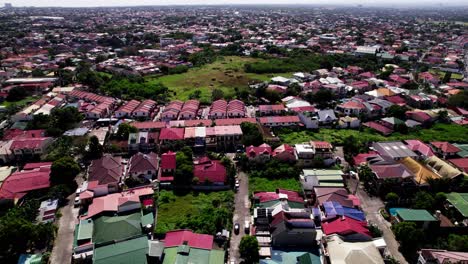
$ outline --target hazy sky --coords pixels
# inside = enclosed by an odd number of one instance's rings
[[[291,4],[295,3],[300,4],[360,4],[372,6],[381,5],[392,5],[396,7],[406,5],[428,5],[426,4],[436,5],[441,4],[445,6],[454,5],[468,5],[468,1],[464,0],[414,0],[410,1],[406,0],[194,0],[190,1],[178,0],[8,0],[0,0],[0,5],[6,2],[14,5],[15,6],[52,6],[75,7],[104,6],[124,6],[147,5],[177,5],[200,4],[205,4],[209,5],[216,4]]]

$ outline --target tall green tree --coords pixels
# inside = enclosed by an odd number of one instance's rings
[[[54,161],[51,167],[50,179],[51,183],[55,185],[64,184],[69,185],[73,185],[75,177],[79,174],[80,168],[76,161],[71,157],[63,157],[55,161]]]
[[[247,235],[242,237],[239,247],[239,251],[242,258],[244,258],[245,262],[248,263],[257,263],[259,259],[259,246],[257,238],[254,236]]]
[[[97,159],[101,158],[103,154],[103,146],[99,143],[99,139],[95,136],[92,136],[89,140],[88,145],[88,149],[86,153],[86,157],[90,160]]]

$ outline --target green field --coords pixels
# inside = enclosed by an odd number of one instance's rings
[[[161,235],[171,230],[188,228],[198,233],[215,234],[220,228],[224,228],[228,230],[232,227],[232,211],[234,207],[233,203],[235,194],[231,191],[223,191],[207,193],[199,193],[193,192],[181,196],[173,194],[173,192],[164,190],[160,192],[158,203],[158,216],[155,231],[157,235]]]
[[[361,141],[366,141],[370,142],[375,141],[385,141],[411,139],[419,139],[426,142],[431,141],[444,141],[464,143],[468,143],[468,127],[454,124],[435,124],[434,126],[428,129],[422,129],[405,134],[395,133],[387,137],[381,135],[369,129],[363,129],[363,131],[347,129],[321,129],[316,132],[309,130],[295,131],[281,130],[275,131],[283,143],[293,144],[305,142],[312,140],[321,140],[330,142],[336,145],[341,145],[346,137],[353,136]]]
[[[249,84],[270,80],[273,77],[278,76],[291,77],[292,73],[262,74],[246,73],[244,70],[244,64],[262,60],[257,58],[245,57],[230,56],[219,58],[213,63],[199,67],[190,68],[186,73],[169,75],[158,77],[150,76],[146,78],[150,82],[160,82],[166,86],[175,93],[172,97],[174,99],[187,100],[192,93],[197,89],[201,91],[201,96],[200,100],[203,102],[211,102],[211,91],[216,88],[223,90],[225,96],[234,96],[235,93],[234,88],[245,88]]]
[[[40,98],[41,97],[33,96],[27,96],[29,97],[25,97],[25,98],[18,101],[13,102],[7,101],[3,101],[0,105],[3,106],[7,107],[12,105],[14,104],[19,107],[21,108],[27,105],[32,103]]]
[[[293,178],[279,179],[272,179],[256,177],[249,177],[249,188],[250,192],[263,191],[270,192],[274,192],[277,188],[290,190],[297,191],[301,191],[301,185],[298,179]]]

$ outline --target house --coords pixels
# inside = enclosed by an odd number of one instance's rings
[[[139,152],[131,157],[128,164],[127,176],[138,179],[145,179],[150,181],[156,177],[159,170],[159,160],[158,155],[152,152],[145,154]]]
[[[142,121],[144,122],[132,122],[131,125],[132,126],[136,128],[140,131],[146,132],[153,131],[160,131],[161,129],[166,127],[166,123],[164,122]]]
[[[226,118],[226,113],[228,105],[226,101],[224,100],[217,100],[213,102],[210,108],[209,116],[211,119],[215,119]]]
[[[337,187],[313,187],[313,195],[315,202],[315,206],[322,206],[326,202],[337,202],[343,206],[347,207],[352,208],[360,206],[359,198],[353,195],[349,194],[345,188]]]
[[[216,185],[221,186],[225,185],[227,181],[227,177],[226,168],[222,165],[220,161],[216,160],[211,160],[206,157],[204,158],[200,158],[194,165],[193,174],[194,178],[198,178],[198,184],[203,185]]]
[[[198,114],[198,111],[200,103],[198,100],[189,100],[185,102],[179,113],[178,118],[182,120],[191,120],[196,118]]]
[[[46,189],[50,187],[50,170],[52,163],[50,162],[44,162],[40,163],[29,163],[25,165],[21,171],[17,171],[13,173],[4,180],[0,187],[0,200],[12,200],[16,203],[17,201],[21,199],[30,192],[33,191]]]
[[[129,151],[132,152],[137,151],[141,151],[146,153],[152,151],[156,150],[156,145],[158,142],[159,136],[159,132],[151,132],[139,131],[141,132],[134,133],[130,133],[129,136],[127,144],[128,148]]]
[[[317,245],[318,241],[316,240],[317,232],[314,221],[308,215],[304,215],[291,213],[282,212],[275,215],[270,223],[271,243],[272,247],[277,248],[302,248]]]
[[[421,227],[425,229],[428,228],[431,223],[435,223],[439,221],[438,220],[426,210],[422,209],[410,209],[400,208],[396,210],[396,217],[395,217],[398,222],[412,222],[416,223],[419,227]]]
[[[344,218],[348,218],[359,221],[365,222],[366,219],[363,211],[353,207],[347,207],[340,204],[339,202],[335,201],[325,201],[321,206],[321,208],[324,214],[324,217],[322,217],[323,222],[324,221],[328,221],[332,219],[341,218],[342,221],[343,219]]]
[[[260,117],[259,120],[260,124],[264,126],[271,127],[281,127],[298,126],[302,125],[302,124],[298,116],[269,116],[267,117]]]
[[[468,263],[468,252],[460,252],[450,251],[438,249],[420,249],[419,255],[417,264],[437,264],[460,263]]]
[[[261,257],[268,257],[265,259],[261,258],[259,264],[272,264],[295,263],[319,264],[322,263],[321,260],[322,257],[318,248],[309,247],[307,250],[302,251],[298,249],[286,249],[280,250],[276,249],[270,250],[270,247],[267,247],[268,251],[268,255],[264,255],[260,254]],[[263,248],[261,247],[260,252]]]
[[[468,226],[468,193],[462,193],[452,192],[446,194],[447,199],[446,203],[446,207],[449,211],[453,212],[454,218],[456,219],[463,224],[463,225]]]
[[[217,125],[217,126],[206,128],[206,144],[207,148],[211,149],[215,149],[218,151],[232,151],[238,147],[241,143],[243,133],[240,125],[231,125],[221,126]]]
[[[225,251],[213,249],[214,236],[210,235],[193,233],[191,230],[176,230],[167,232],[164,241],[163,261],[162,264],[174,264],[178,263],[183,264],[195,263],[218,264],[225,264]]]
[[[179,113],[182,108],[182,106],[185,104],[181,101],[177,100],[176,101],[172,101],[165,107],[163,112],[161,115],[161,121],[165,121],[176,120],[178,117]]]
[[[143,118],[147,119],[151,117],[152,113],[156,107],[157,103],[155,101],[148,99],[146,100],[145,100],[136,107],[132,112],[132,117],[135,118]]]
[[[444,158],[445,159],[446,158],[455,156],[455,155],[462,150],[448,142],[430,142],[430,144],[436,153],[438,155]]]
[[[248,123],[256,124],[257,122],[258,121],[254,118],[228,118],[224,119],[217,119],[214,121],[217,126],[225,126],[240,125],[245,122]]]
[[[319,118],[315,112],[306,111],[298,113],[298,116],[300,120],[304,125],[307,129],[318,129],[319,127]]]
[[[51,199],[47,199],[49,200],[42,201],[38,210],[38,214],[36,218],[37,222],[42,223],[50,223],[55,221],[55,216],[57,211],[58,203],[58,199],[53,200]]]
[[[114,193],[99,197],[94,198],[88,208],[88,212],[86,215],[82,215],[80,219],[88,219],[93,218],[93,219],[104,214],[108,215],[123,214],[127,214],[128,212],[137,211],[141,210],[142,204],[144,200],[152,198],[154,192],[152,187],[141,187],[137,188],[129,189],[120,193]]]
[[[303,169],[302,173],[300,177],[300,181],[306,194],[312,194],[315,187],[340,187],[340,188],[344,187],[344,183],[343,178],[344,173],[340,170],[310,169]]]
[[[141,102],[136,100],[132,100],[125,103],[115,111],[114,115],[118,118],[130,117],[132,113],[138,106]]]
[[[307,167],[312,165],[314,157],[315,157],[315,148],[309,143],[305,143],[301,144],[295,144],[294,148],[295,150],[295,156],[299,166]]]
[[[319,157],[325,160],[330,159],[332,159],[334,155],[333,154],[333,147],[329,142],[323,141],[312,141],[310,142],[311,146],[315,149],[315,156],[318,157]]]
[[[184,140],[184,132],[185,132],[184,128],[162,128],[159,137],[159,141],[160,139],[161,144],[172,141]]]
[[[408,146],[400,141],[389,141],[387,142],[376,142],[372,144],[373,149],[379,153],[379,155],[383,157],[383,158],[387,158],[395,160],[399,160],[403,158],[408,157],[416,158],[419,156],[411,150]]]
[[[279,104],[277,105],[259,105],[258,108],[258,113],[260,116],[279,115],[283,114],[286,110],[284,106],[285,105]]]
[[[251,145],[246,148],[246,154],[249,158],[253,158],[260,157],[260,156],[269,158],[270,157],[272,153],[272,149],[271,146],[265,143],[256,147]]]
[[[421,156],[425,158],[431,157],[435,155],[431,148],[431,147],[419,140],[405,140],[404,142],[407,144],[410,149]]]
[[[344,241],[351,242],[359,242],[368,241],[372,240],[372,236],[368,228],[366,221],[362,221],[358,220],[348,217],[337,217],[332,220],[328,220],[322,223],[321,227],[325,235],[329,236],[335,234],[340,236]]]
[[[464,158],[459,158],[446,160],[448,161],[456,167],[463,171],[463,172],[468,173],[468,158],[466,157]]]
[[[431,156],[433,157],[430,157],[425,160],[426,166],[430,168],[435,172],[441,176],[446,179],[453,179],[457,178],[462,179],[465,175],[464,173],[450,164],[436,156]]]
[[[304,200],[301,195],[297,192],[288,190],[280,189],[276,189],[275,192],[254,192],[252,200],[255,208],[270,208],[274,207],[279,204],[287,203],[290,208],[304,208]]]
[[[326,242],[328,255],[330,260],[330,264],[361,264],[365,263],[380,264],[384,264],[384,261],[379,251],[375,245],[372,241],[364,242],[346,242],[342,240],[339,235],[332,235],[325,238]]]
[[[92,253],[93,257],[93,263],[96,264],[121,263],[140,263],[144,264],[148,263],[147,261],[148,247],[148,238],[145,236],[122,241],[114,241],[107,245],[101,247],[95,248]]]
[[[176,153],[169,151],[169,152],[162,154],[161,157],[160,168],[158,178],[161,184],[161,185],[165,185],[169,184],[173,181],[175,173],[176,165]]]
[[[16,158],[20,159],[26,157],[38,156],[43,154],[46,150],[49,145],[53,142],[53,138],[49,137],[17,137],[12,140],[10,147],[11,152],[15,155]]]
[[[286,162],[296,162],[295,149],[294,147],[287,144],[283,144],[274,149],[272,155],[275,159],[277,159]]]
[[[407,111],[405,114],[405,116],[409,119],[411,119],[420,123],[424,125],[427,125],[433,122],[435,120],[430,115],[425,112],[419,111]]]
[[[344,117],[340,117],[338,121],[338,127],[344,129],[350,128],[352,129],[359,128],[361,124],[361,122],[359,118],[355,117],[346,116]]]
[[[336,110],[345,114],[346,115],[352,115],[357,116],[361,114],[367,114],[371,111],[370,106],[367,105],[363,102],[359,100],[352,99],[339,105],[337,105]]]
[[[363,126],[367,127],[376,131],[385,136],[387,136],[393,133],[393,129],[388,127],[388,126],[382,124],[382,123],[374,121],[369,121],[371,122],[367,122],[363,123]]]
[[[437,173],[435,172],[430,168],[410,157],[406,157],[398,161],[406,167],[408,171],[414,175],[413,181],[418,185],[427,185],[429,179],[439,179],[442,177]]]
[[[186,127],[185,129],[184,138],[187,143],[187,145],[200,148],[204,148],[206,143],[206,127]]]
[[[317,159],[323,161],[327,165],[331,165],[334,161],[333,156],[333,148],[330,143],[322,141],[310,141],[309,143],[295,144],[295,152],[296,160],[298,161],[298,165],[304,167],[308,167],[312,166]]]
[[[389,162],[382,164],[377,163],[375,164],[370,164],[369,166],[373,173],[374,181],[378,187],[379,186],[388,179],[393,179],[401,183],[402,182],[408,179],[412,180],[415,175],[402,164],[398,163]]]
[[[245,117],[245,106],[244,102],[236,99],[237,100],[232,100],[228,103],[226,111],[226,114],[228,118],[241,118]]]
[[[330,125],[337,121],[337,117],[335,115],[334,111],[330,109],[326,110],[320,110],[317,112],[318,118],[319,116],[319,121],[321,125]]]
[[[88,169],[88,187],[91,188],[100,186],[104,189],[100,191],[95,191],[94,196],[97,196],[118,191],[118,186],[124,174],[124,168],[121,157],[115,157],[110,154],[104,154],[100,159],[94,160],[92,162]]]

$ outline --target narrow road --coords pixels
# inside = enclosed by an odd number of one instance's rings
[[[250,221],[250,204],[249,197],[248,176],[243,172],[239,172],[238,177],[240,186],[235,196],[235,208],[233,218],[233,227],[235,223],[239,223],[240,227],[240,232],[236,235],[233,228],[231,235],[232,234],[230,242],[229,257],[229,261],[234,260],[236,264],[240,262],[240,258],[239,247],[241,239],[244,234],[244,224],[245,220]]]
[[[59,220],[59,227],[55,241],[54,247],[51,254],[50,259],[50,263],[55,264],[66,264],[71,263],[72,251],[72,247],[73,243],[75,226],[76,222],[75,221],[77,218],[79,209],[73,207],[75,196],[74,192],[67,198],[68,204],[61,208],[60,212],[62,216]]]
[[[354,179],[348,179],[348,186],[351,192],[355,191],[361,202],[361,206],[366,215],[367,220],[371,223],[377,225],[379,229],[383,232],[383,237],[387,245],[387,253],[402,264],[408,264],[408,263],[398,249],[399,248],[399,244],[396,240],[394,235],[390,228],[391,228],[391,224],[388,222],[380,215],[379,210],[384,207],[382,200],[378,197],[370,197],[367,193],[363,188],[361,184],[358,185],[358,181]]]

